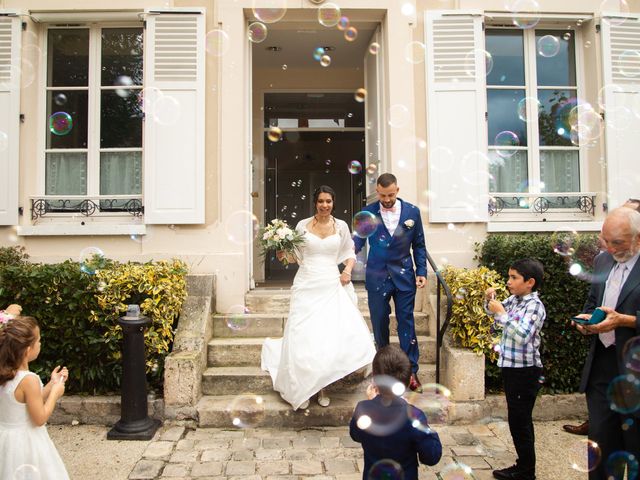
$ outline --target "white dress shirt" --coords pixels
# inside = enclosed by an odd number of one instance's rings
[[[400,218],[402,205],[400,200],[397,200],[392,208],[394,208],[394,212],[382,210],[385,208],[380,202],[380,213],[383,220],[384,224],[391,235],[393,236],[396,228],[397,228]]]

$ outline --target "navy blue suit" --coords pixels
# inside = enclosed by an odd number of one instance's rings
[[[590,349],[584,366],[579,390],[586,393],[589,416],[589,439],[597,442],[601,449],[602,459],[598,466],[588,474],[591,480],[608,478],[613,472],[605,473],[607,469],[607,460],[610,454],[616,451],[626,451],[640,458],[640,410],[624,415],[611,409],[607,393],[608,388],[613,378],[628,372],[623,362],[623,351],[625,343],[633,337],[640,334],[640,260],[638,260],[624,282],[615,309],[618,313],[636,316],[635,328],[619,327],[615,329],[615,346],[605,348],[597,335],[592,335]],[[602,305],[607,279],[616,262],[608,252],[602,252],[594,260],[594,277],[583,312],[592,313],[595,308]],[[628,428],[623,429],[622,425],[626,420]]]
[[[399,463],[403,468],[405,480],[418,480],[418,460],[422,463],[428,465],[436,465],[442,456],[442,446],[437,433],[431,429],[423,428],[416,428],[411,424],[417,419],[423,427],[428,426],[426,415],[419,409],[407,403],[404,399],[394,396],[388,405],[383,404],[382,396],[378,395],[375,399],[362,401],[357,405],[350,423],[350,435],[353,440],[362,444],[364,455],[364,462],[363,479],[367,480],[371,467],[378,461],[384,459],[390,459]],[[358,428],[358,419],[363,415],[368,416],[371,420],[371,426],[365,429]],[[377,427],[381,431],[374,431]]]
[[[398,225],[392,237],[380,216],[380,203],[376,202],[366,206],[363,210],[373,213],[377,217],[378,223],[376,230],[369,238],[369,250],[366,266],[365,283],[368,294],[368,301],[375,341],[378,349],[389,344],[389,316],[391,312],[390,299],[393,298],[398,326],[398,332],[401,348],[408,355],[414,374],[418,369],[419,350],[416,337],[413,312],[415,304],[416,284],[416,276],[426,276],[426,250],[424,232],[419,208],[400,199],[402,206]],[[354,240],[356,254],[363,248],[366,240],[355,236]]]

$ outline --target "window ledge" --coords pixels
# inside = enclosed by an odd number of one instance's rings
[[[522,221],[506,222],[489,222],[487,225],[487,232],[544,232],[567,231],[600,231],[602,225],[602,221],[568,221],[562,222],[558,221],[552,222],[537,221],[533,222],[532,221],[526,222]]]
[[[81,224],[59,223],[48,223],[50,224],[19,226],[17,228],[17,236],[74,236],[97,235],[122,235],[126,236],[133,235],[146,235],[146,226],[142,225],[103,223],[104,224],[94,223],[82,225]]]

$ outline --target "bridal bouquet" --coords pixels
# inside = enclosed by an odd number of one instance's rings
[[[263,257],[271,250],[280,251],[284,251],[286,255],[282,262],[286,265],[290,262],[286,259],[291,255],[297,259],[298,257],[298,250],[305,240],[302,234],[289,226],[285,221],[278,219],[274,219],[260,230],[259,237]]]

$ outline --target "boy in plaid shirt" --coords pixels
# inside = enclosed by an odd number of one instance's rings
[[[546,316],[545,307],[539,298],[537,290],[541,286],[543,278],[543,266],[539,261],[532,259],[522,259],[513,263],[509,269],[507,287],[512,295],[502,302],[495,299],[495,288],[486,289],[487,311],[502,328],[502,333],[498,365],[501,369],[505,394],[507,402],[509,427],[518,458],[515,465],[507,468],[493,471],[493,476],[500,480],[535,480],[535,444],[532,414],[537,394],[541,386],[540,381],[542,365],[539,349],[541,341],[540,332]]]

